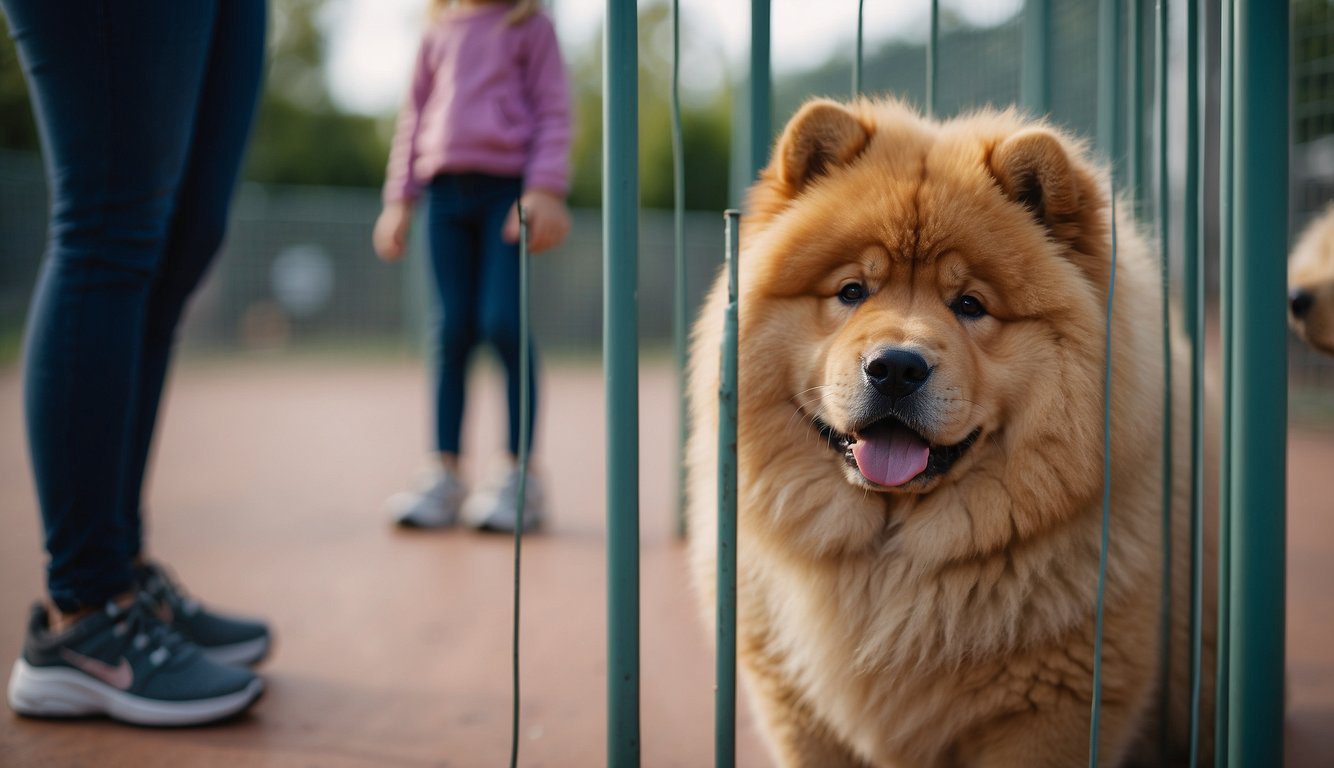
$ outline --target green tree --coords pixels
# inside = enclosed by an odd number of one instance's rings
[[[38,140],[35,124],[28,97],[26,85],[15,47],[10,36],[7,19],[0,13],[0,148],[33,151],[38,150]]]
[[[644,207],[671,207],[673,203],[672,155],[670,121],[671,25],[670,8],[665,2],[657,2],[640,11],[639,34],[639,153],[641,202]],[[683,102],[682,123],[685,163],[685,204],[688,209],[721,211],[727,204],[731,120],[730,87],[723,88],[704,103]],[[581,206],[599,206],[601,199],[601,177],[602,43],[600,34],[595,44],[567,58],[572,82],[573,109],[576,131],[572,149],[572,177],[571,204]],[[689,19],[685,19],[682,41],[691,40]]]
[[[334,105],[324,77],[328,44],[318,20],[326,0],[277,0],[272,4],[269,61],[266,86],[262,95],[245,175],[250,180],[270,183],[377,186],[381,183],[388,149],[387,131],[376,118],[345,113]]]
[[[267,75],[260,102],[244,174],[250,180],[275,183],[377,186],[381,183],[388,145],[386,120],[344,113],[333,104],[324,77],[327,44],[318,20],[326,0],[274,0],[271,7]],[[37,151],[38,141],[24,78],[13,43],[0,15],[0,97],[0,148]]]

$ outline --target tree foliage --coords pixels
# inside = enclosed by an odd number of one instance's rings
[[[7,18],[0,13],[0,148],[33,151],[38,150],[38,139],[33,115],[28,98],[25,80],[9,30]]]

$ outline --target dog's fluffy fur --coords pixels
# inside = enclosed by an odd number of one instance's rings
[[[1326,210],[1308,225],[1294,247],[1289,262],[1289,284],[1293,310],[1289,315],[1290,324],[1297,335],[1313,347],[1327,354],[1334,355],[1334,204],[1330,204]],[[1299,318],[1296,310],[1301,296],[1301,302],[1305,304]]]
[[[784,130],[770,164],[750,191],[741,233],[739,419],[739,655],[750,698],[774,756],[783,766],[1072,766],[1087,761],[1103,470],[1103,381],[1111,239],[1109,187],[1079,141],[1009,110],[933,122],[895,101],[840,104],[820,99],[804,106]],[[1113,341],[1111,518],[1103,654],[1102,763],[1112,767],[1157,754],[1162,569],[1161,448],[1163,357],[1159,272],[1152,250],[1129,216],[1118,213]],[[934,447],[975,440],[948,469],[890,488],[874,485],[829,445],[835,433],[854,436],[877,397],[862,373],[866,358],[885,345],[916,350],[932,367],[907,420]],[[701,603],[711,623],[715,579],[717,386],[725,285],[720,275],[695,326],[691,367],[690,519],[692,564]],[[1168,736],[1177,754],[1187,742],[1188,401],[1180,386],[1174,401],[1172,697]],[[1213,670],[1214,584],[1206,577],[1203,669]],[[980,299],[986,314],[967,318],[954,303],[964,293]],[[1185,382],[1187,343],[1174,331],[1174,371]],[[1203,748],[1209,753],[1212,692],[1206,674]],[[838,292],[852,282],[865,287],[865,298],[849,304]],[[1205,575],[1213,573],[1214,534],[1207,529]]]

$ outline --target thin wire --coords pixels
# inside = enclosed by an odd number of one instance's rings
[[[519,287],[520,297],[520,393],[519,476],[514,534],[514,567],[512,661],[512,723],[510,768],[516,768],[518,759],[520,719],[520,588],[522,541],[529,457],[531,395],[529,333],[530,329],[529,312],[528,237],[525,206],[517,205],[520,227],[519,247],[520,271]]]
[[[1111,449],[1112,340],[1114,296],[1117,254],[1116,202],[1114,183],[1110,181],[1111,191],[1111,262],[1106,312],[1107,324],[1105,347],[1103,449],[1103,486],[1101,532],[1096,602],[1096,616],[1089,756],[1089,768],[1097,768],[1102,686],[1102,651],[1106,569],[1108,557],[1112,455]]]

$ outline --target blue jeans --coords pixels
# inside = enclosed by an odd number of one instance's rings
[[[430,185],[428,216],[429,247],[440,308],[437,331],[437,449],[443,453],[459,453],[468,357],[480,341],[492,346],[505,367],[509,413],[508,451],[518,454],[520,425],[519,260],[518,246],[502,241],[501,230],[507,214],[521,192],[521,179],[472,173],[438,175]],[[529,414],[530,435],[537,402],[535,356],[529,344],[531,403]]]
[[[219,248],[261,81],[267,12],[265,0],[1,0],[18,49],[39,126],[51,197],[48,247],[28,318],[24,380],[24,404],[30,453],[48,554],[48,591],[62,611],[97,604],[132,587],[133,561],[142,548],[141,489],[175,331],[186,301]]]

